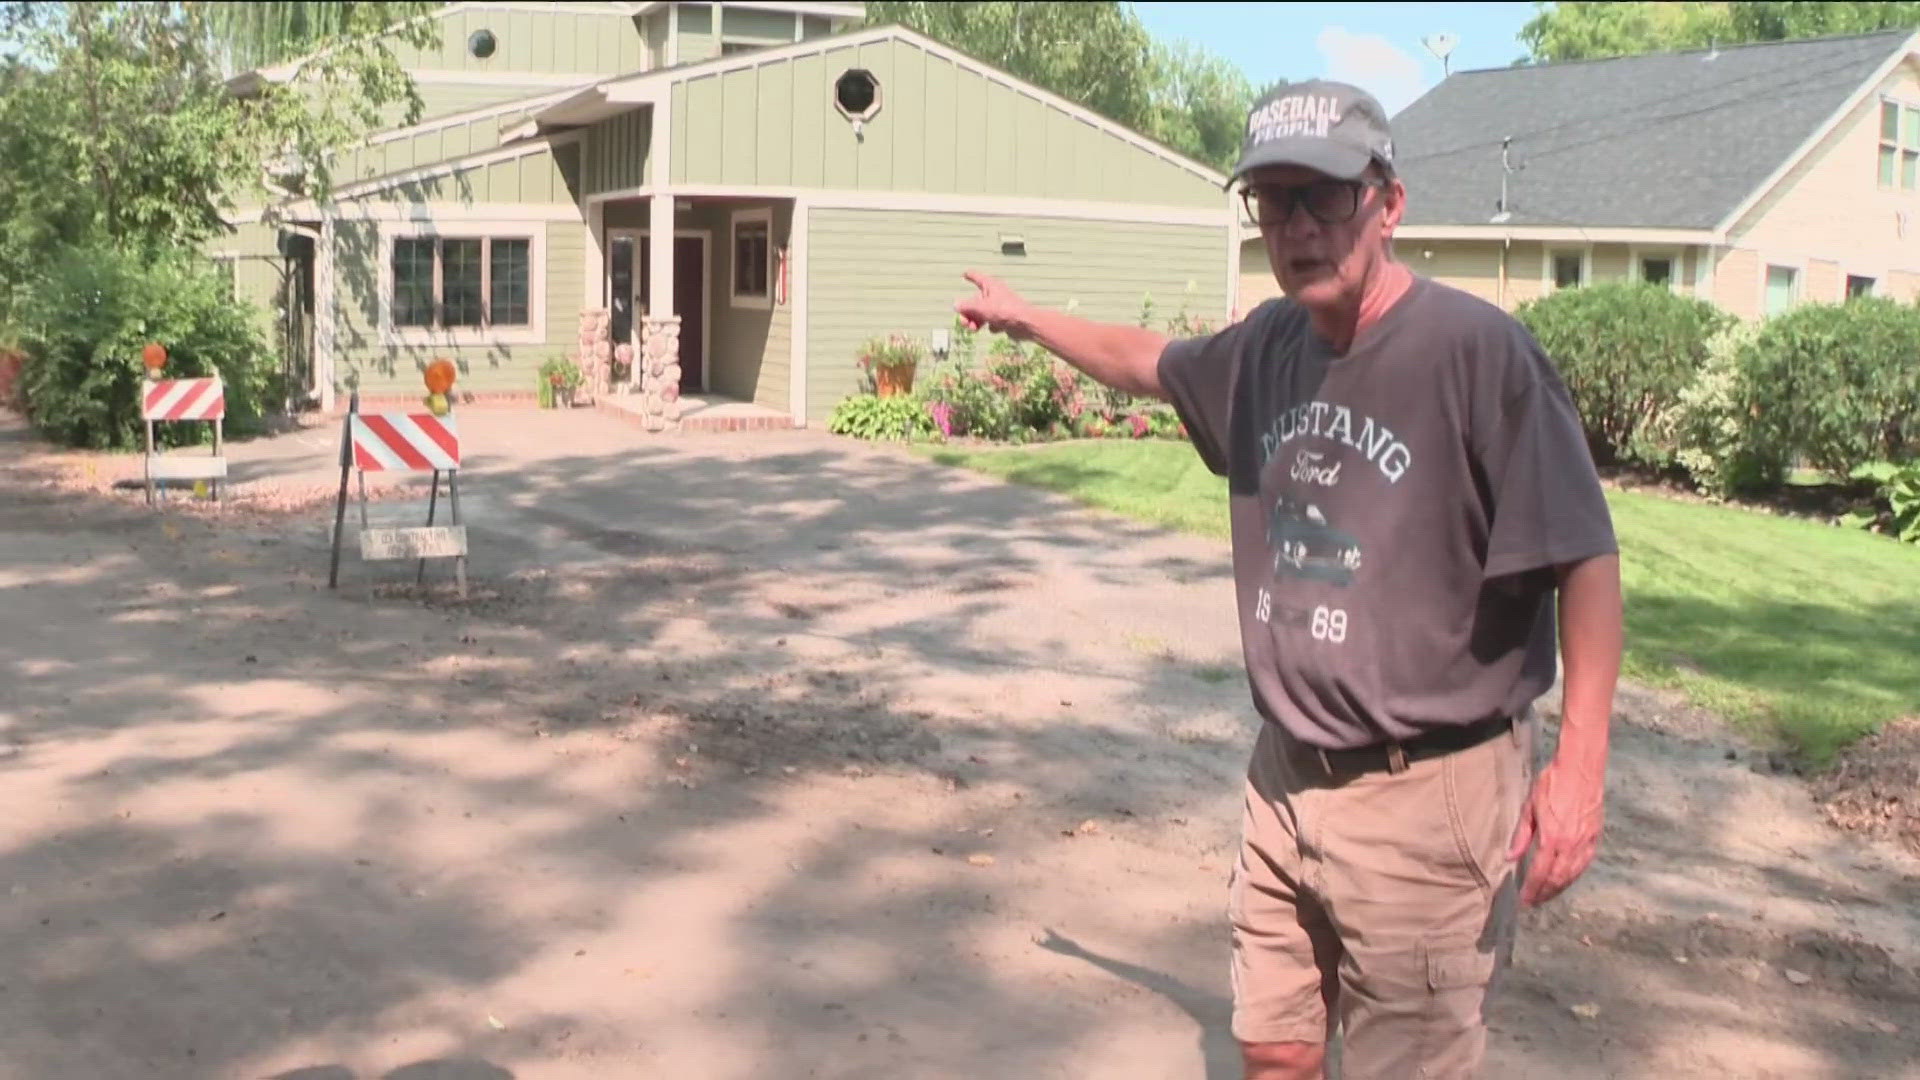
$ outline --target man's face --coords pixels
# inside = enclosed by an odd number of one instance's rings
[[[1341,181],[1299,166],[1270,166],[1252,170],[1246,178],[1247,201],[1260,227],[1272,270],[1284,293],[1310,309],[1337,310],[1356,303],[1371,275],[1387,260],[1392,230],[1399,222],[1404,202],[1404,189],[1398,180],[1385,181],[1371,169],[1357,181]]]

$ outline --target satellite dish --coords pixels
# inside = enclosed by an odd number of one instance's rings
[[[1449,32],[1437,32],[1423,37],[1422,43],[1432,55],[1441,61],[1444,71],[1450,72],[1449,56],[1458,45],[1458,36]]]

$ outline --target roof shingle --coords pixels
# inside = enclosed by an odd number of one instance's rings
[[[1503,138],[1511,137],[1507,208],[1513,225],[1714,228],[1795,152],[1912,34],[1903,30],[1856,36],[1753,45],[1690,52],[1455,73],[1393,118],[1396,164],[1408,187],[1407,226],[1486,225],[1499,210]]]

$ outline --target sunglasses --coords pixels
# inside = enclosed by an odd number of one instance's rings
[[[1358,211],[1364,190],[1378,185],[1371,182],[1329,179],[1301,185],[1260,184],[1243,187],[1239,193],[1250,218],[1263,226],[1280,224],[1291,220],[1295,207],[1304,207],[1309,215],[1322,224],[1340,224],[1351,220]]]

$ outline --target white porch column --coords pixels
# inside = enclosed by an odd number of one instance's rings
[[[670,192],[656,190],[649,203],[649,232],[647,250],[641,254],[648,262],[648,310],[642,315],[643,339],[640,387],[644,429],[658,432],[676,424],[681,413],[679,400],[681,373],[678,355],[681,320],[674,313],[674,198]]]
[[[335,406],[336,364],[335,356],[337,305],[334,258],[335,222],[330,216],[322,220],[315,246],[314,286],[315,292],[315,321],[313,337],[313,373],[322,413],[331,413]]]

